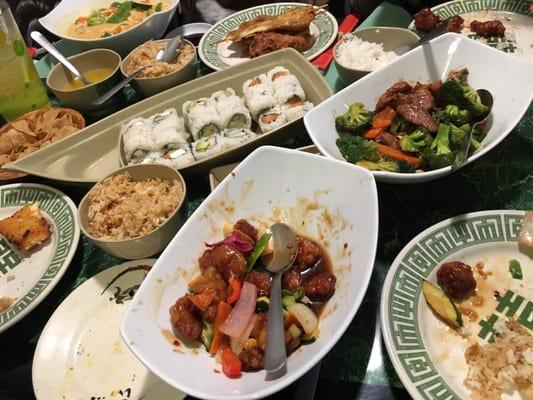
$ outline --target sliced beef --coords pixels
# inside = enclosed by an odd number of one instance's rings
[[[376,107],[376,113],[388,106],[395,108],[397,104],[398,100],[403,98],[403,96],[399,96],[399,94],[406,94],[410,93],[413,89],[410,84],[404,81],[399,81],[389,88],[378,100]]]
[[[425,128],[430,132],[437,132],[438,128],[438,124],[436,120],[430,115],[428,111],[421,108],[419,108],[412,104],[406,103],[407,104],[402,104],[397,107],[396,110],[406,121],[418,126],[421,126]]]
[[[302,271],[309,268],[313,266],[318,262],[322,255],[320,247],[314,242],[304,238],[298,236],[298,251],[296,259],[294,263],[298,270]]]
[[[196,312],[196,308],[186,295],[180,298],[179,298],[174,305],[170,307],[169,312],[172,325],[178,336],[189,339],[198,339],[202,330],[202,323],[200,318]]]
[[[336,277],[332,274],[328,272],[321,272],[312,276],[308,279],[304,281],[303,286],[304,292],[307,297],[313,301],[326,301],[333,296],[335,291]]]
[[[413,105],[424,110],[428,110],[435,107],[435,99],[428,87],[421,87],[416,90],[408,96],[407,102]]]
[[[428,8],[424,8],[414,15],[415,27],[419,30],[424,32],[428,32],[435,28],[440,22],[440,17],[435,14]]]
[[[446,32],[451,32],[460,33],[462,30],[464,26],[464,20],[461,16],[457,15],[455,15],[449,19],[446,30],[448,31]]]
[[[394,135],[388,132],[381,132],[375,139],[376,142],[381,143],[394,148],[399,149],[400,148],[399,139]]]
[[[282,275],[282,288],[286,290],[293,291],[298,289],[302,284],[302,279],[299,271],[293,266]]]
[[[247,262],[243,254],[229,245],[222,243],[211,249],[207,249],[202,255],[199,260],[199,265],[202,273],[207,270],[207,268],[211,267],[215,268],[224,280],[228,281],[233,274],[235,276],[241,279],[245,276]]]
[[[482,22],[475,20],[471,22],[470,29],[475,33],[479,35],[484,37],[491,36],[505,36],[505,27],[501,21],[497,20]]]
[[[239,231],[245,234],[249,237],[254,240],[254,243],[258,238],[258,232],[256,228],[254,227],[244,219],[239,219],[234,225],[234,229]]]
[[[241,360],[242,366],[243,371],[254,371],[259,370],[263,368],[263,362],[264,354],[262,350],[258,347],[251,347],[253,348],[243,350],[239,355],[239,359]]]
[[[257,296],[269,296],[271,285],[271,276],[269,273],[265,273],[257,271],[252,271],[246,276],[245,280],[255,285],[257,290]]]

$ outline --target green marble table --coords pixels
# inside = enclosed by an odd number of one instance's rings
[[[515,130],[496,148],[476,162],[449,176],[433,182],[411,185],[401,185],[378,184],[380,216],[379,243],[372,279],[361,307],[346,333],[322,362],[320,372],[320,381],[334,382],[332,387],[348,394],[337,398],[403,398],[407,396],[391,364],[381,339],[378,313],[381,290],[386,273],[395,256],[410,239],[426,228],[446,218],[473,211],[495,209],[533,209],[533,106]],[[83,235],[76,255],[62,281],[45,300],[27,317],[18,324],[0,336],[0,347],[7,350],[8,367],[15,367],[22,362],[18,360],[31,358],[32,350],[44,325],[54,310],[67,295],[81,283],[98,272],[121,261],[97,248]],[[359,26],[407,26],[411,18],[402,8],[385,3]],[[208,179],[204,177],[188,183],[187,215],[191,214],[209,192]],[[77,203],[87,189],[71,186],[63,186],[44,181],[68,194]],[[343,87],[333,64],[325,74],[328,82],[336,91]],[[364,386],[387,389],[386,394],[371,395],[359,389]],[[295,147],[310,143],[308,136],[302,136],[291,146]],[[0,364],[0,375],[7,367]]]

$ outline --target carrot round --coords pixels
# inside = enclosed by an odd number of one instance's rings
[[[214,330],[213,338],[209,352],[214,355],[218,350],[222,343],[225,335],[220,331],[220,327],[226,319],[231,312],[232,308],[228,303],[222,301],[218,303],[217,310],[215,317]]]
[[[400,150],[395,149],[389,146],[381,144],[377,144],[377,151],[381,154],[396,160],[403,160],[414,166],[415,168],[419,168],[422,162],[419,158],[409,155]]]

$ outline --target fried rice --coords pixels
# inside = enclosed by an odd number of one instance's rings
[[[140,181],[134,181],[128,172],[107,178],[92,189],[89,195],[88,217],[89,223],[88,232],[96,238],[108,240],[121,240],[140,237],[149,233],[165,222],[178,206],[182,200],[184,193],[182,185],[178,180],[162,180],[157,178]]]
[[[500,400],[503,392],[512,393],[516,388],[524,400],[533,400],[533,337],[520,324],[510,319],[507,323],[498,324],[494,327],[498,333],[493,342],[482,346],[477,343],[466,349],[465,356],[469,369],[468,375],[464,382],[465,386],[472,391],[472,399]]]

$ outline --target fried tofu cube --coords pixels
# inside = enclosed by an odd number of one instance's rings
[[[0,221],[0,232],[6,239],[20,250],[28,251],[37,246],[46,240],[51,236],[51,232],[50,225],[42,215],[37,205],[32,205],[23,207],[13,215]]]

